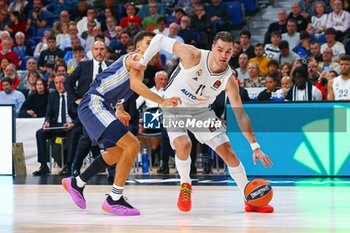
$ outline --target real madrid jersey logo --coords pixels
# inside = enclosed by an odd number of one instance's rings
[[[220,80],[216,80],[211,88],[215,90],[217,90],[221,85],[221,81]]]

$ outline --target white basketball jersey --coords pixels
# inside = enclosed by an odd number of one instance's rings
[[[334,79],[332,89],[333,87],[333,89],[335,100],[345,100],[345,99],[349,100],[350,98],[350,79],[346,80],[342,79],[342,76],[339,76]]]
[[[165,89],[165,94],[167,98],[174,97],[180,97],[182,102],[182,107],[207,107],[215,101],[217,95],[219,95],[226,87],[227,82],[229,78],[232,74],[232,72],[229,66],[223,73],[211,73],[208,62],[209,56],[210,51],[206,50],[201,50],[201,58],[199,63],[195,66],[189,69],[184,68],[181,62],[172,74],[170,78],[167,86]]]

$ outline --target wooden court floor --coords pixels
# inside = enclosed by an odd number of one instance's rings
[[[134,217],[115,216],[105,212],[101,208],[106,193],[110,192],[111,186],[101,185],[90,185],[85,188],[85,195],[87,202],[87,210],[81,210],[73,204],[69,196],[60,185],[38,185],[34,184],[20,185],[0,183],[0,233],[14,232],[33,233],[31,232],[51,233],[62,232],[66,233],[91,232],[118,232],[148,232],[153,233],[174,232],[178,233],[185,232],[209,232],[213,233],[230,232],[338,232],[350,232],[350,217],[349,186],[341,187],[326,187],[302,186],[274,187],[274,197],[271,203],[277,210],[272,214],[247,213],[243,212],[243,203],[241,195],[235,186],[194,186],[193,195],[193,207],[191,212],[185,213],[177,211],[176,202],[179,188],[175,185],[166,186],[150,185],[128,185],[124,192],[131,204],[140,209],[142,215]]]

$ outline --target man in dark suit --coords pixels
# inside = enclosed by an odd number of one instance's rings
[[[67,77],[64,84],[71,101],[73,101],[73,104],[77,106],[80,104],[81,99],[88,90],[91,83],[95,78],[97,74],[98,74],[108,67],[110,63],[104,61],[106,54],[106,47],[104,43],[100,41],[95,41],[92,50],[93,59],[86,61],[81,61],[78,65],[76,69]],[[91,147],[92,143],[85,129],[83,127],[83,134],[79,141],[75,155],[73,155],[74,159],[72,166],[67,168],[66,170],[62,171],[62,175],[70,175],[72,171],[75,176],[79,174],[83,161],[91,149],[94,158],[100,154],[100,150],[99,146],[95,146]],[[78,82],[77,87],[76,84],[77,80]]]
[[[74,153],[76,147],[78,142],[79,135],[81,132],[81,127],[76,127],[77,123],[77,109],[75,105],[69,104],[70,101],[68,100],[63,83],[64,83],[65,76],[60,74],[55,77],[54,81],[56,90],[50,93],[48,99],[48,104],[47,111],[45,117],[45,121],[43,127],[36,132],[37,147],[38,153],[38,162],[41,163],[40,169],[32,173],[36,176],[46,175],[50,173],[47,163],[49,160],[47,153],[46,140],[51,139],[55,137],[67,137],[66,141],[68,148],[68,155],[67,162],[72,160],[69,155]],[[54,127],[62,127],[62,129],[51,129]]]

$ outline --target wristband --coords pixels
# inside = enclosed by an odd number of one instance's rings
[[[260,149],[260,145],[256,142],[254,142],[250,144],[252,151],[255,151],[256,149]]]

